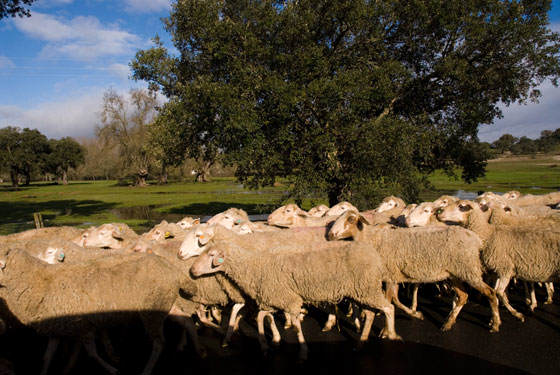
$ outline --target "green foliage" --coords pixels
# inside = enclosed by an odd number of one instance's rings
[[[51,150],[51,152],[46,159],[46,163],[48,171],[58,176],[64,184],[67,184],[67,180],[68,170],[71,168],[76,168],[85,162],[85,149],[77,142],[72,138],[66,137],[59,140],[53,139],[49,141]]]
[[[181,137],[184,143],[175,147],[193,157],[223,153],[225,162],[236,166],[237,179],[252,187],[273,184],[278,177],[290,178],[293,194],[297,199],[326,192],[331,204],[343,198],[368,202],[387,193],[399,194],[408,199],[416,198],[428,173],[441,168],[451,175],[458,166],[465,181],[473,181],[483,175],[487,153],[477,142],[478,125],[501,117],[500,103],[524,102],[539,96],[537,86],[548,78],[556,85],[560,70],[558,52],[560,37],[549,29],[548,16],[551,1],[448,0],[374,1],[356,0],[242,1],[178,0],[165,24],[180,55],[172,56],[156,38],[154,48],[138,52],[131,65],[135,79],[144,80],[170,98],[164,110],[170,133]]]
[[[35,0],[0,0],[0,19],[9,16],[14,17],[18,16],[23,18],[24,16],[29,17],[30,15],[29,9],[25,7],[29,7]]]

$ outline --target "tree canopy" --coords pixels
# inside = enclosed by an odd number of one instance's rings
[[[26,16],[29,17],[30,13],[28,7],[36,0],[0,0],[0,19],[8,16],[15,17],[17,16],[22,17]]]
[[[351,199],[355,202],[369,202],[386,193],[401,194],[405,199],[414,200],[427,174],[441,168],[451,173],[457,167],[461,167],[463,180],[471,181],[484,174],[485,162],[477,137],[479,124],[488,124],[501,115],[500,103],[524,102],[539,97],[538,86],[548,78],[556,86],[560,70],[558,50],[560,46],[559,34],[550,31],[548,14],[552,2],[545,0],[480,1],[414,0],[409,1],[327,0],[269,1],[178,0],[165,24],[179,55],[173,55],[156,37],[154,48],[139,51],[131,63],[134,79],[147,81],[152,89],[160,90],[170,99],[161,112],[172,134],[182,140],[182,147],[173,147],[193,157],[211,157],[215,149],[224,155],[224,162],[236,165],[236,177],[249,186],[270,185],[279,177],[289,178],[295,197],[327,193],[331,204],[341,199]]]
[[[47,158],[47,170],[59,177],[63,184],[68,184],[68,170],[71,168],[75,168],[85,162],[85,152],[83,147],[76,141],[72,138],[66,137],[59,140],[53,139],[49,140],[51,151]]]

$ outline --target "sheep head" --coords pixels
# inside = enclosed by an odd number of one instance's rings
[[[186,230],[191,228],[196,225],[200,224],[200,219],[198,218],[195,219],[190,217],[184,217],[181,221],[177,222],[177,224],[181,229]]]
[[[220,271],[223,267],[226,260],[224,253],[220,249],[213,248],[203,252],[192,265],[190,269],[191,274],[195,277],[198,277],[202,275],[214,273]]]
[[[459,200],[457,197],[448,195],[443,195],[441,196],[433,202],[436,208],[446,207],[447,206],[451,203],[455,202]]]
[[[329,207],[328,207],[325,205],[320,205],[312,208],[308,211],[309,216],[314,217],[323,217],[329,211]]]
[[[52,264],[62,263],[63,262],[65,258],[65,254],[63,250],[53,246],[49,246],[37,256],[37,258],[47,263]]]
[[[400,208],[404,209],[406,205],[404,201],[400,198],[394,196],[391,196],[384,198],[381,204],[377,207],[375,211],[379,213],[391,210],[395,208]]]
[[[113,224],[104,224],[96,228],[92,229],[83,241],[83,246],[105,248],[120,249],[122,245],[124,230],[118,226]]]
[[[357,211],[359,210],[349,202],[340,202],[334,206],[329,209],[325,214],[325,216],[339,216],[345,212],[352,210]]]
[[[466,200],[461,200],[451,204],[446,207],[438,209],[437,214],[437,218],[441,221],[447,223],[453,224],[466,225],[470,216],[475,208],[476,203]]]
[[[339,240],[349,238],[354,238],[359,232],[363,230],[364,225],[370,225],[370,222],[362,215],[358,211],[352,210],[344,213],[336,220],[328,232],[328,236],[329,240]]]
[[[517,199],[521,197],[521,193],[518,191],[510,191],[503,194],[502,197],[507,200],[512,200]]]
[[[191,258],[191,257],[200,255],[206,248],[206,247],[209,242],[213,237],[215,232],[215,226],[210,226],[206,224],[202,224],[193,228],[188,232],[179,249],[177,256],[180,259],[185,260]]]
[[[406,216],[405,221],[407,227],[422,227],[427,226],[429,222],[431,217],[435,214],[439,207],[433,202],[423,202],[415,208]]]
[[[221,213],[215,215],[208,220],[207,224],[212,225],[219,225],[224,227],[228,229],[232,229],[235,226],[247,221],[243,215],[235,209],[229,209]]]
[[[302,226],[301,224],[302,218],[309,217],[309,214],[303,210],[296,204],[289,204],[284,206],[280,207],[271,213],[268,218],[268,224],[280,227]]]

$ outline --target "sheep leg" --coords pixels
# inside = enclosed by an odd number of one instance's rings
[[[257,316],[258,339],[263,355],[266,355],[269,349],[266,339],[264,331],[264,318],[267,314],[267,311],[260,310]]]
[[[461,310],[466,303],[468,298],[468,294],[464,290],[460,282],[453,280],[453,289],[455,290],[456,294],[454,301],[453,307],[446,321],[440,330],[444,331],[449,331],[453,327],[456,322],[456,319]]]
[[[322,329],[322,332],[327,332],[331,330],[332,328],[336,323],[337,319],[335,314],[330,313],[328,316],[328,317],[327,321]]]
[[[142,375],[147,375],[151,374],[154,367],[162,351],[163,347],[163,336],[159,337],[155,337],[152,343],[152,351],[149,359],[142,373]]]
[[[291,314],[291,320],[293,325],[296,329],[298,341],[300,345],[299,356],[299,361],[303,361],[307,360],[308,348],[306,343],[301,326],[301,321],[297,314]]]
[[[108,333],[106,329],[104,329],[100,331],[100,337],[106,353],[109,358],[109,360],[113,362],[114,363],[119,363],[120,359],[118,355],[116,355],[112,344],[109,337]]]
[[[537,302],[535,292],[535,286],[533,282],[531,282],[523,281],[524,288],[525,294],[525,302],[529,307],[531,311],[535,311],[534,310],[537,306]]]
[[[553,282],[546,282],[545,285],[547,293],[547,300],[543,303],[546,304],[552,304],[553,302],[554,289],[554,285]]]
[[[116,375],[119,371],[105,361],[98,355],[95,343],[93,336],[89,335],[83,339],[83,344],[88,355],[98,362],[108,373]]]
[[[356,332],[360,332],[361,330],[361,322],[360,317],[362,313],[366,314],[362,311],[356,306],[355,305],[352,309],[352,317],[356,331]],[[352,306],[355,304],[353,303],[350,305]]]
[[[222,320],[222,317],[221,312],[216,306],[212,306],[210,310],[212,317],[215,319],[218,324],[221,324]]]
[[[268,316],[270,320],[269,325],[270,323],[270,328],[273,335],[272,341],[273,345],[277,346],[280,344],[281,338],[279,331],[275,323],[275,321],[274,317],[272,313],[269,312],[265,315]]]
[[[490,333],[499,332],[499,328],[501,324],[501,320],[499,312],[499,304],[497,294],[497,292],[488,285],[481,279],[473,282],[469,282],[469,285],[475,289],[487,298],[492,311],[492,319],[490,323],[491,328]]]
[[[208,327],[213,328],[218,331],[218,332],[223,333],[223,329],[210,320],[204,310],[202,310],[198,309],[196,312],[199,319],[201,323]]]
[[[229,320],[228,327],[226,333],[226,334],[222,343],[222,347],[227,347],[229,344],[229,342],[234,331],[236,324],[236,319],[239,312],[244,306],[244,304],[242,303],[236,303],[232,308],[231,314]]]
[[[77,361],[78,360],[82,345],[78,342],[76,342],[69,359],[63,371],[63,374],[68,374],[71,372],[75,365]]]
[[[388,300],[393,302],[395,306],[403,311],[410,316],[418,319],[423,320],[423,314],[418,311],[414,311],[401,303],[398,297],[398,293],[399,287],[397,283],[391,283],[387,283],[387,290],[386,294]]]
[[[49,338],[45,352],[43,358],[43,364],[41,372],[41,375],[46,375],[51,362],[55,352],[60,342],[60,338]]]
[[[504,277],[498,277],[496,292],[498,296],[502,303],[511,314],[523,322],[524,320],[524,316],[512,307],[509,302],[506,292],[505,293],[511,277],[508,276]]]
[[[537,306],[537,302],[535,292],[535,285],[534,283],[530,283],[530,306],[529,306],[532,312]]]
[[[285,321],[284,328],[284,329],[288,329],[292,326],[291,317],[288,312],[284,312]]]
[[[353,297],[357,302],[365,306],[370,310],[374,308],[383,311],[386,319],[385,322],[385,326],[381,332],[380,336],[383,338],[387,338],[391,340],[403,340],[395,331],[395,307],[391,304],[389,299],[382,293],[381,284],[378,289],[377,288],[370,290],[369,297],[365,298]],[[368,314],[364,308],[364,312],[366,316],[366,322],[364,325],[365,332],[362,332],[362,337],[368,338],[369,334],[369,329],[371,328],[371,324],[367,330],[366,329]],[[388,284],[387,289],[393,286]],[[370,314],[370,319],[374,319],[373,318]]]
[[[207,354],[205,350],[201,347],[197,330],[194,321],[190,318],[186,318],[183,320],[183,324],[186,331],[190,337],[194,347],[195,351],[199,357],[204,358],[208,355]]]
[[[359,340],[360,340],[358,344],[358,348],[362,347],[364,343],[368,340],[373,321],[375,317],[375,313],[367,309],[364,309],[363,311],[365,315],[365,320],[362,332]]]
[[[417,311],[417,302],[418,294],[419,284],[415,283],[414,285],[413,283],[412,300],[411,310],[416,313]]]
[[[206,352],[201,346],[195,324],[191,317],[178,308],[174,305],[170,311],[168,318],[182,326],[182,331],[180,340],[177,346],[177,351],[183,351],[187,343],[187,334],[189,335],[193,344],[195,351],[198,356],[202,358],[206,357]]]

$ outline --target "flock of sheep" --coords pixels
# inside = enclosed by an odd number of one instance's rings
[[[280,207],[269,215],[267,222],[252,222],[243,210],[232,208],[213,217],[206,223],[187,217],[177,223],[162,222],[143,235],[138,235],[125,224],[111,223],[84,230],[72,227],[43,228],[0,237],[0,334],[9,328],[8,315],[49,338],[41,373],[46,374],[60,340],[66,338],[79,339],[64,371],[70,371],[82,347],[109,373],[117,373],[117,369],[97,353],[96,340],[100,340],[109,354],[111,346],[108,330],[133,317],[141,321],[152,341],[152,352],[144,367],[143,374],[150,374],[163,348],[163,323],[168,318],[183,328],[180,346],[184,346],[188,335],[194,350],[202,357],[205,353],[198,340],[195,321],[223,332],[225,347],[237,328],[242,315],[248,318],[255,313],[261,350],[268,351],[265,323],[270,327],[273,345],[279,344],[281,336],[275,324],[276,312],[284,313],[285,328],[294,326],[300,344],[299,359],[306,360],[307,348],[301,325],[308,305],[318,306],[330,313],[323,329],[329,331],[339,319],[349,317],[360,333],[360,343],[367,341],[376,311],[385,315],[385,325],[380,336],[393,340],[400,338],[395,329],[395,305],[414,318],[424,318],[417,308],[418,284],[448,281],[456,296],[443,330],[452,328],[472,289],[488,299],[491,311],[490,332],[497,332],[500,327],[499,301],[519,320],[525,317],[510,305],[506,291],[512,277],[524,283],[530,308],[536,308],[534,283],[545,283],[548,294],[547,303],[552,303],[553,283],[560,278],[560,192],[537,196],[511,192],[501,195],[488,192],[471,201],[445,195],[432,202],[406,205],[400,198],[389,196],[375,209],[362,212],[346,201],[329,208],[321,205],[306,212],[293,203]],[[412,307],[399,302],[398,288],[404,282],[413,286]],[[337,314],[339,303],[344,300],[347,314]]]

